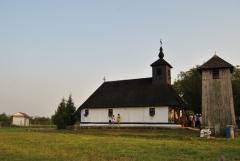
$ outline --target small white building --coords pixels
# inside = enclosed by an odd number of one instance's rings
[[[167,62],[163,58],[164,56],[162,47],[161,46],[158,60],[151,64],[152,70],[152,77],[136,79],[115,81],[108,81],[103,83],[83,104],[79,107],[81,112],[81,117],[80,126],[101,126],[116,123],[120,126],[175,126],[177,121],[181,117],[181,112],[185,105],[182,99],[178,95],[173,88],[171,84],[171,70],[172,66]]]
[[[25,113],[21,112],[16,112],[18,113],[13,114],[12,119],[12,125],[21,126],[29,126],[30,124],[30,119],[31,117]]]

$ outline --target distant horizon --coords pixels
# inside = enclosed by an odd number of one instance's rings
[[[54,0],[31,1],[27,0],[19,1],[15,0],[11,1],[3,0],[0,4],[0,92],[0,113],[4,112],[9,115],[18,112],[24,112],[31,116],[38,116],[51,117],[63,97],[67,99],[70,93],[77,108],[103,83],[103,77],[110,81],[151,77],[151,69],[150,64],[157,60],[160,46],[160,38],[163,42],[164,59],[172,65],[172,84],[181,71],[186,71],[209,60],[216,53],[220,57],[235,66],[240,65],[239,45],[240,39],[240,1],[235,0],[225,1],[209,1],[193,2],[189,0],[167,2],[162,0],[140,1],[132,0],[112,1],[108,0],[100,1],[82,1],[72,0],[67,2]]]

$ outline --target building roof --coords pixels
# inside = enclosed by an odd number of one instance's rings
[[[18,117],[32,118],[30,116],[25,113],[21,112],[16,112],[18,113],[13,114],[13,116]]]
[[[161,58],[159,59],[150,65],[153,66],[151,67],[158,66],[166,65],[169,66],[171,69],[172,67],[168,62]]]
[[[231,72],[233,71],[233,65],[232,65],[221,58],[219,56],[215,55],[205,63],[198,68],[198,70],[203,71],[201,70],[215,69],[230,68]]]
[[[80,107],[81,109],[86,108],[105,108],[128,107],[148,107],[165,106],[184,107],[184,103],[181,98],[177,95],[172,86],[167,84],[157,85],[152,84],[152,78],[143,78],[141,79],[136,79],[116,81],[105,82],[85,101]]]
[[[159,52],[159,56],[158,54],[159,58],[159,59],[153,63],[152,62],[151,67],[160,66],[166,65],[170,67],[171,69],[172,67],[168,62],[163,59],[164,57],[163,49],[161,45]]]

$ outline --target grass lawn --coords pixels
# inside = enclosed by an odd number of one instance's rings
[[[85,129],[77,132],[69,131],[46,130],[34,129],[0,128],[0,161],[86,161],[99,161],[103,160],[112,161],[130,161],[134,160],[141,161],[188,161],[193,160],[198,161],[202,160],[217,161],[222,154],[226,159],[226,161],[240,161],[240,138],[228,141],[224,138],[208,139],[201,139],[198,137],[198,133],[184,129],[174,130],[169,130],[133,129]]]

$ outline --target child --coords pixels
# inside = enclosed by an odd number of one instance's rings
[[[114,124],[116,120],[115,121],[115,117],[116,116],[112,115],[112,124]]]
[[[117,119],[118,125],[120,122],[120,114],[118,114]]]

